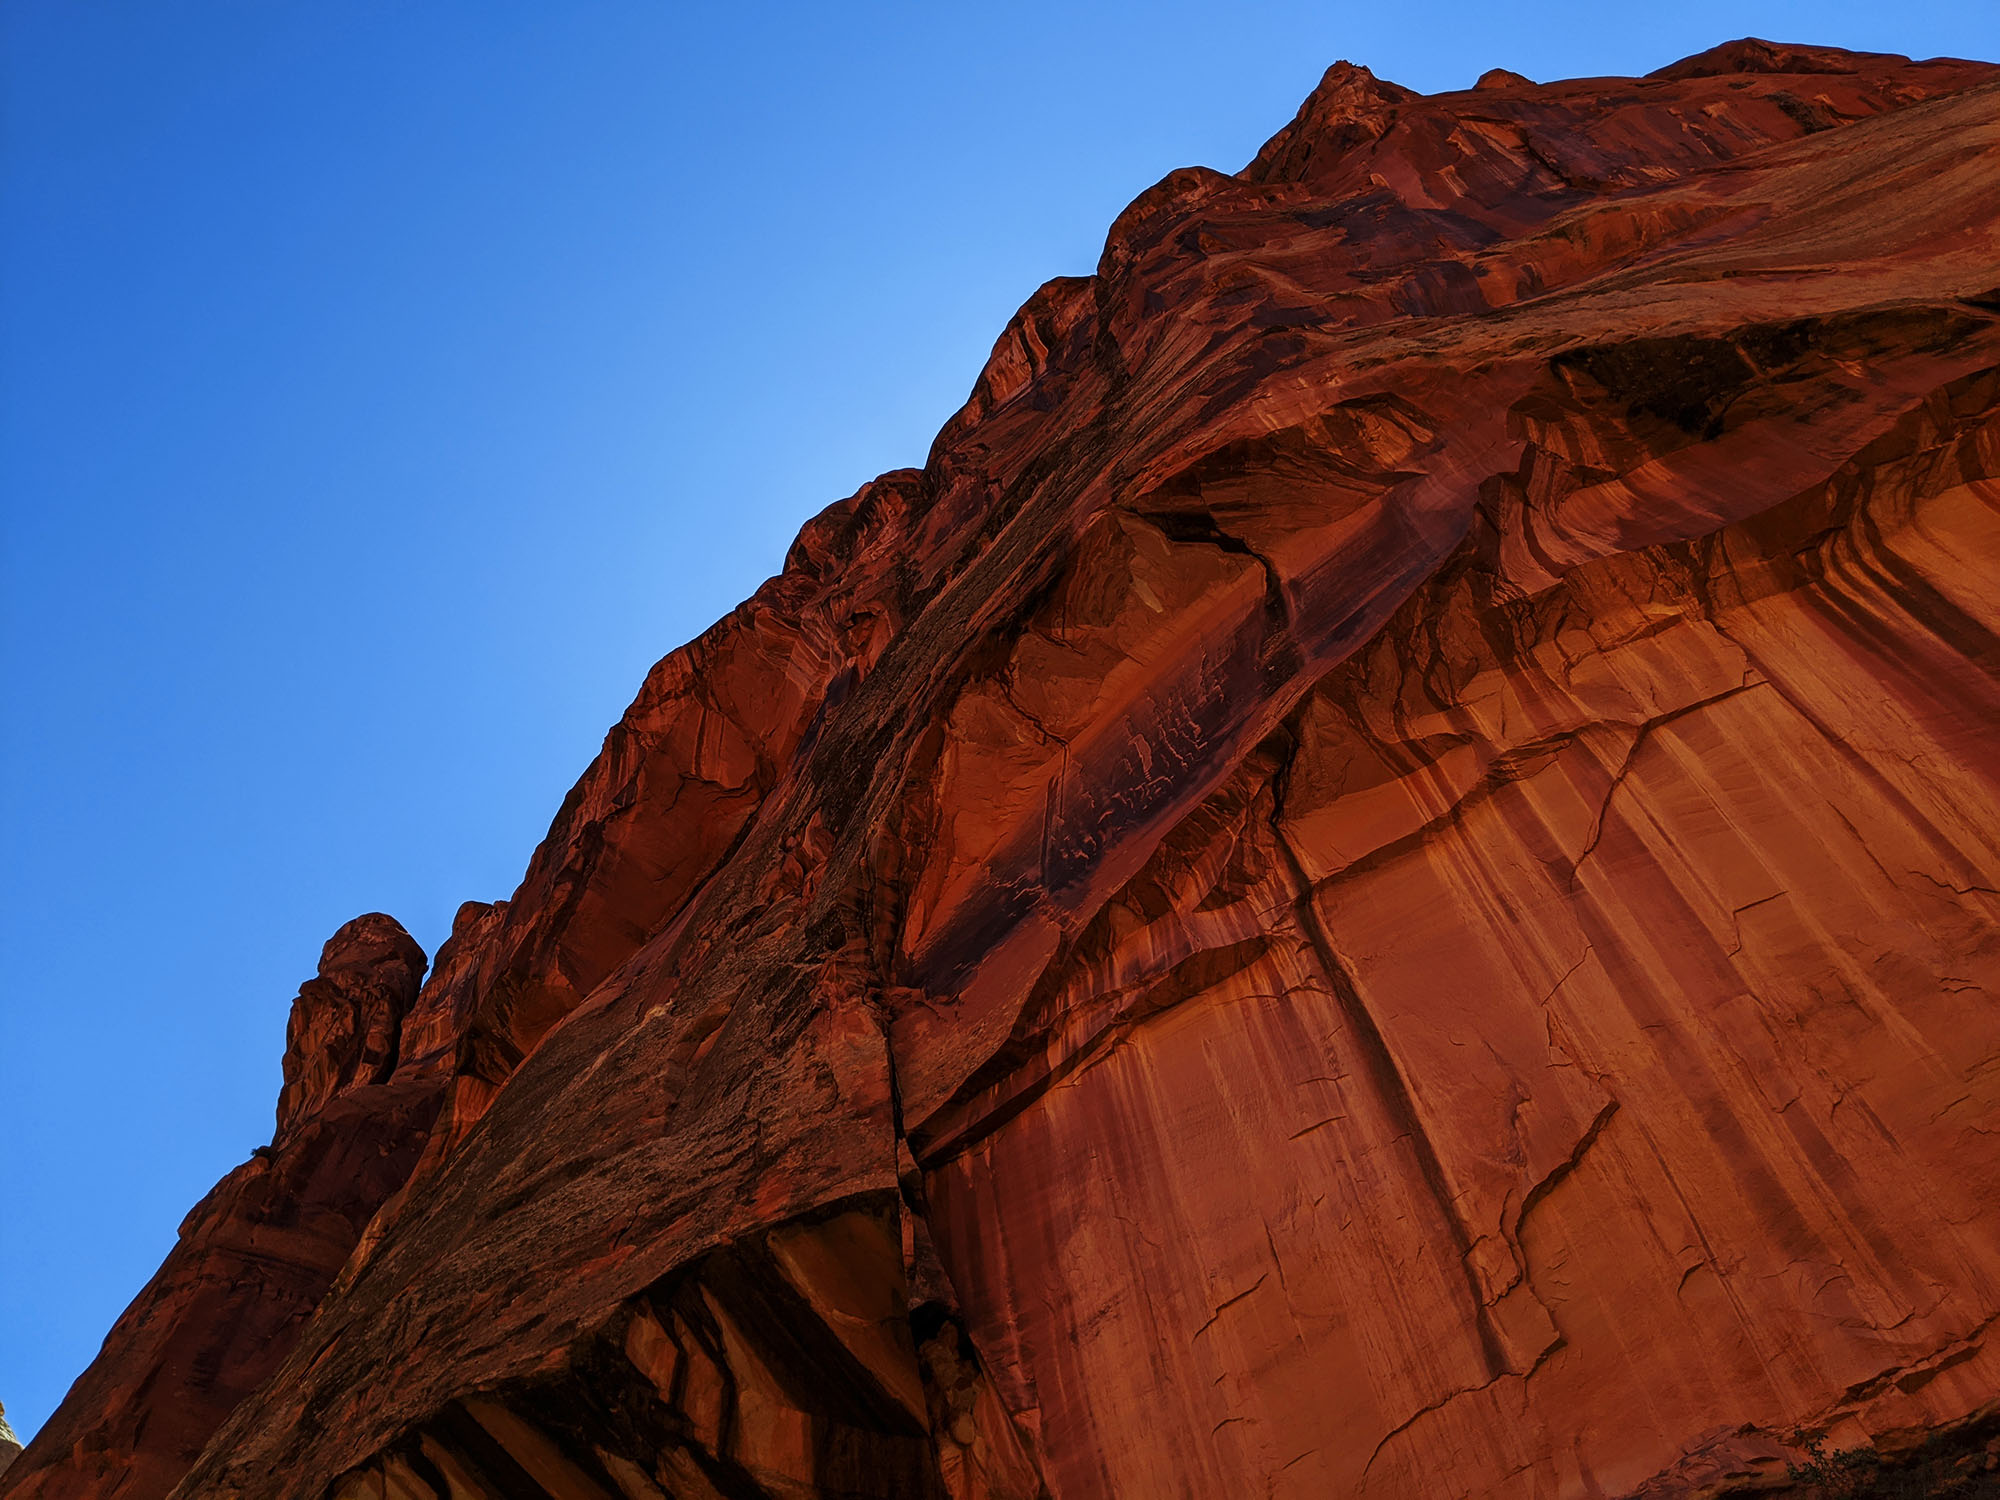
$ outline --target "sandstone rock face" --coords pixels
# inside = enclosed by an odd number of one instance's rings
[[[400,1029],[422,981],[428,961],[422,950],[393,918],[371,913],[345,925],[323,949],[317,977],[301,987],[290,1014],[275,1139],[280,1142],[306,1121],[321,1113],[337,1095],[387,1080],[396,1063]]]
[[[6,1478],[9,1494],[53,1497],[156,1497],[171,1490],[226,1415],[277,1368],[378,1208],[407,1179],[436,1115],[441,1092],[435,1084],[385,1081],[401,1022],[415,999],[427,962],[421,949],[391,917],[372,913],[344,925],[324,946],[317,977],[302,986],[291,1013],[275,1141],[225,1177],[182,1223],[176,1247],[108,1336],[104,1348]]]
[[[262,1497],[782,1497],[1697,1496],[1782,1484],[1794,1430],[1925,1459],[2000,1429],[2000,594],[2000,68],[1738,42],[1643,78],[1538,85],[1497,70],[1466,93],[1420,97],[1342,63],[1244,172],[1176,171],[1117,219],[1096,276],[1050,282],[1020,312],[922,470],[890,473],[806,526],[779,578],[655,672],[563,807],[510,902],[465,908],[422,993],[398,1006],[392,944],[302,998],[281,1116],[360,1135],[397,1099],[442,1101],[420,1155],[379,1153],[382,1204],[308,1321],[261,1388],[234,1405],[174,1493]],[[89,1493],[83,1431],[180,1401],[180,1374],[145,1388],[148,1297],[193,1284],[227,1236],[198,1226],[11,1478],[8,1496]],[[229,1289],[202,1312],[219,1338],[280,1304]],[[234,1176],[191,1223],[236,1225]]]

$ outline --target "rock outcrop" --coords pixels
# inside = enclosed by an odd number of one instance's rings
[[[1784,1485],[1798,1431],[1971,1483],[2000,1424],[2000,593],[2000,68],[1738,42],[1642,78],[1537,85],[1498,70],[1464,93],[1421,97],[1341,63],[1244,171],[1175,171],[1118,217],[1095,276],[1051,281],[1019,313],[923,469],[887,474],[806,526],[778,578],[651,674],[504,904],[468,907],[414,999],[388,950],[301,993],[277,1144],[221,1186],[7,1485],[11,1498],[176,1490],[185,1500],[764,1497],[1696,1496]],[[226,1258],[259,1214],[340,1201],[279,1294]],[[246,1358],[223,1380],[169,1358],[193,1325]],[[201,1378],[204,1444],[153,1442]],[[323,1173],[287,1167],[290,1133],[324,1132]]]
[[[442,1091],[434,1081],[389,1081],[399,1031],[424,976],[426,955],[397,922],[379,913],[349,921],[324,946],[316,978],[303,985],[292,1007],[275,1139],[220,1181],[181,1225],[177,1245],[111,1331],[101,1352],[7,1477],[8,1493],[95,1500],[152,1500],[167,1493],[188,1469],[221,1421],[278,1367],[382,1203],[408,1179],[436,1115]]]

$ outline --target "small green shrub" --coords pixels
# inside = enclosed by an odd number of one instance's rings
[[[1879,1473],[1880,1461],[1872,1449],[1859,1448],[1827,1452],[1823,1435],[1794,1433],[1791,1445],[1804,1451],[1806,1462],[1787,1464],[1787,1477],[1793,1484],[1810,1485],[1817,1489],[1822,1500],[1869,1500],[1878,1493],[1873,1485]]]
[[[1792,1436],[1790,1445],[1804,1453],[1804,1462],[1787,1464],[1787,1479],[1814,1500],[2000,1500],[2000,1475],[1988,1450],[1978,1445],[1982,1433],[1964,1432],[1944,1435],[1891,1466],[1876,1450],[1865,1447],[1827,1452],[1823,1436],[1798,1432]]]

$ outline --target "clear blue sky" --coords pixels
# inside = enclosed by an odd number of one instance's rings
[[[24,1437],[42,1422],[213,1180],[269,1138],[288,1002],[335,926],[365,909],[390,911],[433,952],[460,900],[508,895],[564,793],[655,658],[696,633],[776,568],[799,521],[883,469],[920,462],[1013,309],[1047,276],[1091,270],[1110,220],[1132,196],[1179,164],[1240,167],[1339,56],[1425,92],[1462,87],[1496,64],[1539,78],[1641,71],[1743,33],[1904,53],[2000,56],[1995,0],[1480,4],[1420,3],[729,5],[412,0],[9,0],[0,11],[0,439],[4,969],[0,967],[0,1399]]]

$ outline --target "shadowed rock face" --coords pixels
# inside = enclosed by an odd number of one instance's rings
[[[372,913],[345,924],[324,946],[317,977],[303,985],[292,1009],[275,1140],[223,1179],[182,1223],[176,1248],[108,1335],[103,1350],[6,1478],[9,1496],[154,1497],[170,1491],[223,1419],[277,1368],[375,1212],[406,1181],[436,1115],[440,1093],[435,1083],[387,1082],[398,1030],[423,978],[426,956],[398,922]]]
[[[1694,1496],[1780,1481],[1795,1428],[1941,1465],[1939,1443],[1977,1455],[2000,1414],[2000,818],[2000,602],[2000,68],[1738,42],[1643,78],[1540,85],[1497,71],[1463,94],[1419,97],[1342,63],[1244,172],[1176,171],[1119,216],[1095,277],[1051,281],[1020,312],[922,470],[888,474],[807,525],[777,579],[650,675],[505,904],[467,907],[415,1000],[395,1004],[393,943],[301,995],[273,1166],[296,1131],[378,1129],[393,1099],[437,1107],[420,1157],[379,1151],[379,1210],[333,1281],[271,1297],[222,1283],[202,1317],[218,1338],[284,1302],[268,1361],[204,1408],[205,1445],[103,1488],[83,1436],[185,1406],[183,1374],[153,1382],[147,1299],[187,1298],[219,1229],[187,1236],[13,1476],[8,1496],[122,1493],[194,1497],[623,1497]]]

